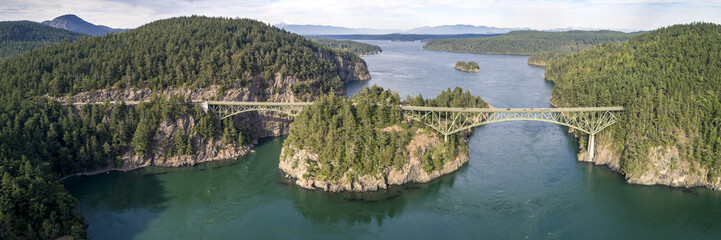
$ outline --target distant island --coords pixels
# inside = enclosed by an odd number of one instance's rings
[[[480,69],[479,65],[475,62],[469,62],[459,61],[455,64],[454,68],[461,71],[472,72],[478,72],[481,70]]]

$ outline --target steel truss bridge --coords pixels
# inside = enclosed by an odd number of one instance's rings
[[[580,131],[589,134],[588,150],[590,159],[594,158],[594,149],[595,135],[601,131],[617,122],[619,112],[623,111],[624,107],[591,107],[569,108],[462,108],[409,106],[401,105],[396,107],[400,108],[404,117],[411,120],[419,122],[441,133],[447,141],[449,135],[490,123],[525,120],[538,121],[553,123],[569,127]],[[281,113],[295,117],[306,107],[313,104],[312,102],[299,102],[295,103],[277,102],[246,102],[224,101],[202,101],[194,100],[191,104],[201,104],[203,110],[215,113],[219,119],[224,119],[241,113],[253,111],[269,111]],[[137,105],[138,101],[127,101],[126,105]],[[73,105],[84,105],[89,103],[74,103]]]

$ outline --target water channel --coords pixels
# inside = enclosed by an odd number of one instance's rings
[[[252,153],[238,159],[186,168],[148,168],[125,173],[116,172],[94,176],[73,178],[63,183],[79,201],[78,209],[89,222],[88,237],[92,239],[276,239],[287,238],[334,239],[405,239],[409,238],[436,239],[580,239],[707,239],[721,237],[721,193],[702,189],[684,189],[659,186],[626,185],[622,176],[605,167],[576,161],[578,143],[567,134],[565,127],[544,122],[516,121],[491,124],[475,128],[470,140],[470,162],[458,171],[426,184],[412,184],[374,193],[332,193],[305,190],[283,181],[277,166],[283,137],[264,139]],[[467,54],[422,50],[422,42],[365,41],[381,46],[384,53],[365,57],[373,80],[348,84],[347,91],[350,96],[363,87],[375,84],[398,91],[402,96],[422,94],[426,97],[433,97],[443,90],[460,86],[497,107],[549,107],[548,101],[553,84],[543,80],[543,69],[527,65],[525,56]],[[456,61],[476,61],[482,69],[477,74],[453,70]]]

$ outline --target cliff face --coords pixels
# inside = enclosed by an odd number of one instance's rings
[[[387,188],[392,185],[399,185],[412,182],[425,183],[456,170],[468,162],[468,154],[460,154],[454,159],[447,161],[440,170],[433,171],[429,173],[422,169],[423,162],[422,158],[426,151],[439,144],[443,140],[430,133],[425,133],[420,128],[414,135],[412,139],[406,147],[410,153],[409,161],[399,169],[387,169],[383,172],[375,176],[365,175],[353,180],[349,179],[349,173],[353,173],[353,169],[349,169],[341,181],[324,181],[307,177],[310,162],[317,162],[318,156],[305,150],[298,150],[296,146],[288,146],[294,149],[294,154],[287,156],[288,149],[284,147],[281,153],[281,157],[279,165],[280,170],[284,172],[287,178],[295,180],[295,184],[306,189],[321,189],[325,191],[337,192],[342,191],[354,191],[358,192],[375,191]]]
[[[678,146],[671,146],[667,147],[659,146],[649,148],[648,161],[637,171],[625,174],[626,181],[631,184],[650,185],[662,185],[676,187],[705,187],[713,190],[717,190],[721,189],[721,181],[718,179],[708,179],[707,176],[709,170],[697,163],[693,163],[681,157]],[[622,159],[620,151],[611,147],[610,134],[606,134],[603,139],[597,142],[595,155],[594,159],[589,161],[588,156],[588,152],[584,146],[578,156],[579,161],[586,162],[592,162],[598,165],[606,165],[612,170],[616,172],[621,172],[620,168]]]
[[[152,151],[141,156],[134,153],[132,148],[121,155],[121,162],[110,158],[107,167],[86,174],[98,173],[110,170],[120,170],[125,171],[148,166],[158,166],[169,167],[190,166],[210,161],[235,158],[244,155],[250,151],[259,138],[286,135],[293,118],[282,114],[271,112],[249,112],[234,116],[232,120],[246,126],[249,132],[243,132],[251,136],[252,141],[241,146],[222,143],[218,137],[206,141],[201,139],[197,133],[193,134],[192,130],[196,121],[192,116],[186,116],[160,123],[151,144]],[[68,97],[77,102],[98,102],[108,100],[146,100],[155,95],[178,95],[195,100],[208,100],[274,102],[298,102],[306,99],[315,100],[320,94],[318,90],[296,98],[292,91],[292,85],[302,82],[298,79],[277,75],[268,83],[264,83],[261,77],[252,77],[245,88],[223,89],[219,86],[212,86],[194,90],[186,88],[169,88],[159,91],[155,91],[148,89],[121,89],[99,90],[80,93],[75,95],[56,98],[48,97],[62,102]],[[337,60],[337,66],[340,77],[345,82],[365,80],[370,78],[364,61],[354,61],[337,56],[332,57]],[[194,155],[165,156],[177,132],[181,132],[191,138],[194,151]],[[345,89],[339,89],[336,94],[345,95]]]

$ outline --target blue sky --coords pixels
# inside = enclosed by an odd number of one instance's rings
[[[535,29],[574,28],[591,28],[641,30],[649,30],[668,25],[698,21],[721,23],[721,0],[684,1],[662,0],[587,0],[583,1],[569,0],[544,0],[540,1],[522,0],[501,1],[491,0],[358,0],[346,1],[324,0],[212,0],[208,1],[196,0],[0,0],[0,20],[27,20],[38,21],[49,20],[60,15],[72,13],[92,23],[118,28],[134,28],[152,21],[176,16],[197,15],[251,18],[274,24],[278,23],[331,25],[358,28],[397,29],[410,29],[415,27],[454,24],[467,24],[500,27],[526,27]]]

